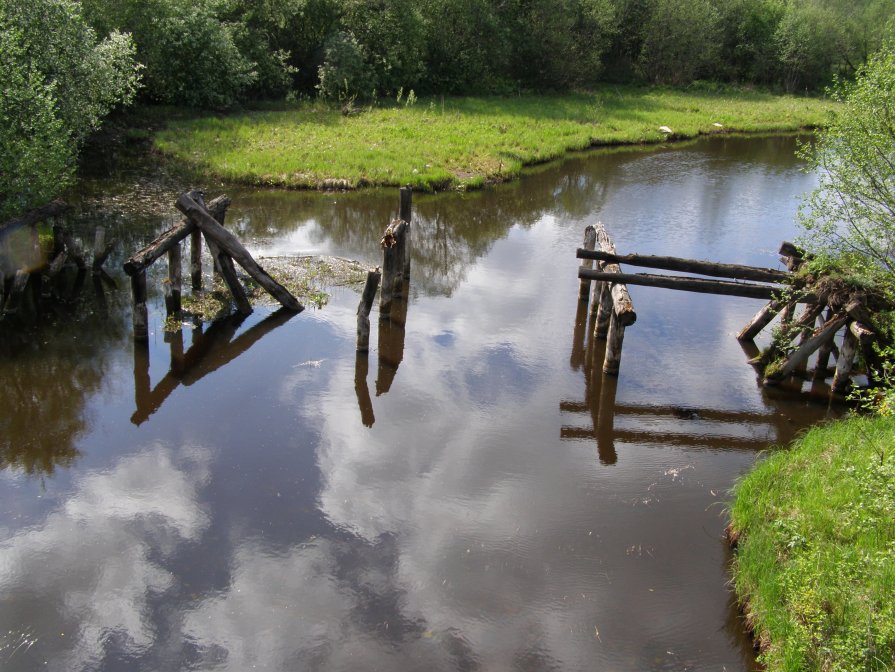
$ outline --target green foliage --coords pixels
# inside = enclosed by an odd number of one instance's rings
[[[235,105],[256,79],[255,64],[241,53],[236,43],[237,26],[222,20],[222,7],[210,0],[191,2],[184,0],[84,0],[87,16],[101,30],[119,30],[131,32],[137,48],[137,58],[145,67],[145,95],[153,101],[203,108],[222,109]],[[270,58],[276,60],[277,54],[270,54]]]
[[[833,91],[833,96],[844,105],[819,136],[815,145],[803,147],[802,153],[820,177],[820,184],[807,200],[800,214],[800,221],[807,232],[806,244],[817,253],[841,257],[846,254],[848,266],[859,266],[866,275],[883,271],[882,284],[891,284],[891,275],[895,270],[895,42],[870,59],[854,83],[844,84]]]
[[[645,77],[652,82],[679,85],[701,77],[717,68],[718,46],[720,39],[720,16],[711,0],[655,0],[645,28],[645,35],[638,61],[639,66]]]
[[[891,599],[895,584],[895,425],[891,418],[855,418],[811,430],[788,451],[778,451],[760,464],[736,486],[730,526],[740,536],[734,569],[736,591],[764,647],[761,659],[770,672],[813,670],[859,671],[892,669],[895,650],[895,602]]]
[[[114,32],[100,42],[81,16],[78,4],[69,0],[5,0],[0,7],[0,107],[0,220],[42,204],[60,193],[71,179],[79,147],[88,134],[97,129],[102,119],[116,104],[129,101],[134,95],[139,79],[130,38]]]
[[[318,92],[322,98],[342,103],[355,100],[358,96],[364,99],[375,97],[376,79],[372,68],[368,65],[364,48],[351,33],[340,31],[330,37],[326,44],[324,62],[319,69],[319,77]]]

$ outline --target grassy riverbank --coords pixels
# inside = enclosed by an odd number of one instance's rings
[[[279,109],[173,120],[155,138],[155,147],[203,172],[237,182],[295,188],[347,187],[411,185],[425,191],[475,187],[517,177],[524,166],[560,158],[564,153],[597,145],[659,142],[721,132],[778,132],[822,125],[833,106],[831,101],[742,91],[713,92],[611,87],[600,92],[559,96],[525,96],[509,98],[442,98],[383,103],[345,115],[338,109],[319,103],[299,103]],[[672,134],[663,133],[659,126],[670,127]]]
[[[738,544],[734,565],[735,586],[760,645],[769,671],[838,670],[892,670],[895,659],[895,422],[891,418],[855,418],[812,429],[789,450],[773,454],[738,484],[731,513],[731,528]]]

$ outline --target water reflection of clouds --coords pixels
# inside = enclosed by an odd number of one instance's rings
[[[31,648],[4,662],[4,669],[34,669],[76,670],[98,668],[108,648],[113,642],[131,656],[145,651],[154,643],[157,633],[149,613],[151,596],[169,590],[175,581],[163,563],[182,541],[196,541],[209,522],[197,501],[198,489],[207,480],[208,454],[198,448],[177,453],[158,446],[121,460],[108,471],[88,474],[77,481],[72,494],[39,525],[23,530],[0,544],[0,587],[6,606],[0,613],[0,631],[19,629],[28,623],[37,641]]]

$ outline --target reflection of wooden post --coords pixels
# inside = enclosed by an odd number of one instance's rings
[[[372,427],[375,422],[375,417],[371,398],[367,381],[368,373],[368,364],[369,356],[367,352],[358,351],[356,357],[355,382],[355,388],[359,407],[361,414],[362,423],[367,427]]]
[[[148,341],[148,312],[146,303],[147,299],[146,273],[144,269],[137,273],[131,276],[131,284],[133,300],[133,323],[134,339],[138,341]]]
[[[181,311],[182,277],[182,258],[181,245],[178,243],[172,247],[168,252],[168,282],[165,287],[165,294],[166,308],[168,315],[176,314]]]
[[[201,241],[202,241],[201,232],[197,229],[190,234],[190,260],[191,288],[194,292],[202,290],[202,267],[201,256],[202,252]]]
[[[380,320],[378,337],[379,351],[379,358],[376,385],[376,397],[388,392],[390,388],[403,357],[405,331],[403,327],[388,320]]]
[[[585,332],[588,321],[588,308],[587,303],[583,301],[579,301],[576,313],[575,324],[573,332],[573,340],[570,358],[570,365],[573,370],[579,370],[584,366],[585,360]]]
[[[135,404],[138,409],[144,409],[149,402],[151,394],[151,387],[149,370],[150,360],[148,343],[144,341],[135,340],[134,345],[134,378]]]
[[[593,251],[595,247],[597,238],[597,233],[594,226],[588,225],[585,229],[584,235],[583,250]],[[590,287],[591,280],[583,278],[580,280],[579,295],[579,301],[587,300]],[[593,260],[587,259],[582,264],[583,267],[590,269],[593,267]]]
[[[412,191],[411,187],[404,187],[400,189],[400,211],[399,218],[407,224],[404,243],[404,261],[403,274],[405,279],[409,281],[411,268],[411,255],[412,245],[411,236],[412,228],[411,224],[412,212]]]
[[[168,335],[168,340],[170,344],[170,370],[179,375],[183,373],[184,367],[184,346],[183,329],[179,328],[173,333]]]
[[[368,272],[366,282],[357,311],[357,333],[356,348],[358,352],[367,352],[369,348],[370,323],[369,318],[376,292],[380,283],[381,275],[379,269],[373,269]]]
[[[603,375],[600,386],[598,422],[595,428],[597,435],[598,453],[601,464],[612,465],[617,462],[617,455],[614,444],[614,425],[615,405],[618,381],[616,377]],[[600,375],[597,371],[594,375]]]

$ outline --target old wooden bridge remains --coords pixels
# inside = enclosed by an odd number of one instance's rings
[[[762,299],[769,301],[736,336],[741,342],[750,343],[780,314],[780,334],[771,347],[751,360],[761,370],[764,385],[776,385],[794,374],[823,382],[831,375],[830,394],[843,394],[851,385],[856,356],[859,350],[867,366],[866,374],[872,382],[878,361],[875,345],[877,334],[867,307],[860,301],[831,292],[819,296],[800,287],[800,279],[793,275],[805,261],[803,253],[791,243],[783,242],[779,254],[788,271],[742,265],[693,260],[667,256],[619,254],[604,227],[600,223],[585,229],[583,247],[577,250],[576,257],[585,261],[577,273],[580,279],[579,301],[589,302],[594,325],[594,338],[606,340],[603,372],[618,375],[625,329],[636,322],[636,314],[627,288],[628,284],[694,292]],[[622,272],[620,264],[693,274],[707,277]],[[817,356],[813,371],[808,371],[808,361],[815,352]],[[803,304],[802,312],[795,318],[796,307]],[[829,366],[831,356],[836,360],[835,368]]]

